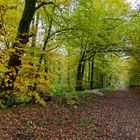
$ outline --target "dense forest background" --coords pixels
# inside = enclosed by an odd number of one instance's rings
[[[25,101],[31,99],[45,105],[45,99],[49,96],[69,96],[76,91],[82,91],[96,89],[103,89],[118,88],[122,86],[126,86],[130,87],[135,86],[140,86],[140,10],[139,6],[132,9],[130,4],[124,0],[54,0],[50,1],[36,0],[0,0],[0,106],[10,106],[16,100]]]

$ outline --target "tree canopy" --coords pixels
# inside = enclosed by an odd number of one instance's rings
[[[0,83],[1,87],[0,96],[3,98],[2,102],[4,104],[18,97],[30,97],[40,103],[45,104],[44,98],[49,95],[47,94],[53,95],[59,92],[67,92],[75,90],[79,91],[88,89],[113,87],[114,88],[118,87],[122,84],[129,86],[140,86],[140,45],[140,10],[138,6],[136,9],[131,9],[131,6],[124,0],[54,0],[50,1],[44,0],[0,0],[0,75],[1,79]]]

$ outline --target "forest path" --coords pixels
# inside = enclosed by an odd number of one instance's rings
[[[109,93],[105,95],[101,103],[98,111],[97,112],[100,118],[97,124],[100,131],[98,133],[96,138],[99,140],[140,140],[140,97],[139,90],[137,89],[130,89],[132,90],[124,89],[120,89],[122,90],[115,91],[109,94]]]
[[[54,101],[48,102],[46,106],[36,105],[19,106],[15,108],[10,109],[0,110],[0,140],[140,140],[140,89],[122,89],[117,91],[109,92],[111,93],[106,92],[103,96],[92,96],[92,92],[90,97],[86,100],[85,104],[75,107],[70,107],[62,102],[56,102]]]

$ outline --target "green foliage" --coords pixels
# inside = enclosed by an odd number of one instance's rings
[[[127,61],[129,68],[128,77],[129,79],[128,78],[129,83],[128,81],[128,86],[140,86],[140,67],[139,69],[140,65],[140,45],[139,47],[140,41],[140,34],[139,30],[140,26],[140,19],[138,18],[140,14],[140,10],[139,8],[135,10],[130,11],[132,16],[131,21],[129,27],[129,33],[130,31],[129,35],[128,35],[131,46],[127,53],[128,57]]]
[[[82,92],[71,91],[73,90],[65,92],[67,91],[62,89],[61,88],[61,92],[57,92],[60,90],[55,90],[57,91],[50,94],[50,95],[54,97],[55,98],[60,101],[65,102],[65,104],[72,107],[77,108],[77,105],[86,105],[84,104],[88,103],[89,96],[90,97],[93,95],[87,91],[88,92],[82,91],[84,92],[80,91]]]
[[[40,7],[35,13],[30,28],[29,35],[28,33],[29,38],[24,40],[27,44],[22,43],[16,39],[19,35],[17,32],[20,19],[25,3],[17,0],[0,0],[0,77],[4,82],[7,88],[9,85],[15,88],[11,91],[3,91],[0,95],[1,98],[0,103],[0,107],[10,107],[14,102],[18,100],[21,102],[28,102],[33,96],[37,103],[46,104],[43,98],[49,94],[58,98],[64,99],[66,103],[71,106],[74,106],[82,102],[90,96],[88,93],[82,92],[75,92],[75,88],[77,83],[78,67],[79,63],[84,64],[84,69],[81,70],[82,74],[80,83],[83,84],[83,89],[96,88],[103,88],[110,87],[115,88],[129,81],[130,85],[134,85],[140,82],[135,77],[139,79],[139,55],[140,33],[139,9],[131,10],[125,0],[102,0],[104,1],[96,0],[78,0],[74,5],[72,0],[54,0],[55,5],[51,4],[46,7]],[[20,66],[11,67],[8,61],[14,53],[21,62]],[[10,80],[12,81],[11,76],[15,78],[14,82],[10,85]],[[93,69],[88,65],[92,62],[94,65]],[[125,60],[131,55],[131,61]],[[37,5],[41,4],[41,1],[37,1]],[[8,72],[12,75],[5,76]],[[90,87],[91,82],[93,79],[93,85]],[[129,75],[129,79],[125,78]],[[12,45],[16,43],[18,45]],[[18,68],[18,73],[16,72]]]
[[[84,119],[77,125],[80,127],[87,127],[93,122],[93,118],[89,117]]]
[[[65,97],[66,99],[66,104],[70,106],[73,106],[78,104],[80,100],[80,99],[77,94],[78,93],[68,93],[68,95],[67,93]]]
[[[128,72],[129,78],[129,82],[128,86],[133,87],[139,87],[140,85],[140,70],[139,66],[140,68],[140,63],[135,59],[134,58],[130,58],[129,62],[130,66],[129,73]]]
[[[64,118],[60,118],[59,123],[61,125],[65,125],[66,121],[66,119]]]
[[[12,94],[6,94],[3,92],[1,92],[0,95],[0,108],[8,108],[13,107],[14,104],[16,99],[16,95]]]
[[[52,96],[59,100],[65,101],[66,104],[72,106],[76,105],[78,103],[79,99],[78,94],[74,91],[69,91],[68,87],[64,86],[60,87],[61,86],[57,86],[55,90],[55,91],[52,92],[51,95]]]
[[[32,120],[30,120],[27,122],[27,126],[30,128],[33,128],[34,126],[34,124]]]
[[[76,136],[75,140],[80,140],[82,139],[78,136]]]

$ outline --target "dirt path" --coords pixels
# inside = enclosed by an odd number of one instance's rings
[[[86,105],[80,106],[76,108],[70,108],[61,103],[49,102],[47,106],[43,107],[38,105],[34,105],[25,107],[18,107],[14,109],[0,110],[0,140],[140,140],[140,89],[133,89],[129,90],[125,89],[126,90],[120,90],[105,94],[102,98],[97,100],[95,97],[90,97],[89,101]]]
[[[100,114],[100,121],[98,124],[100,131],[98,132],[97,139],[109,140],[140,140],[140,95],[136,94],[140,91],[128,90],[121,90],[105,96],[102,103],[100,104],[100,108],[98,113]]]

